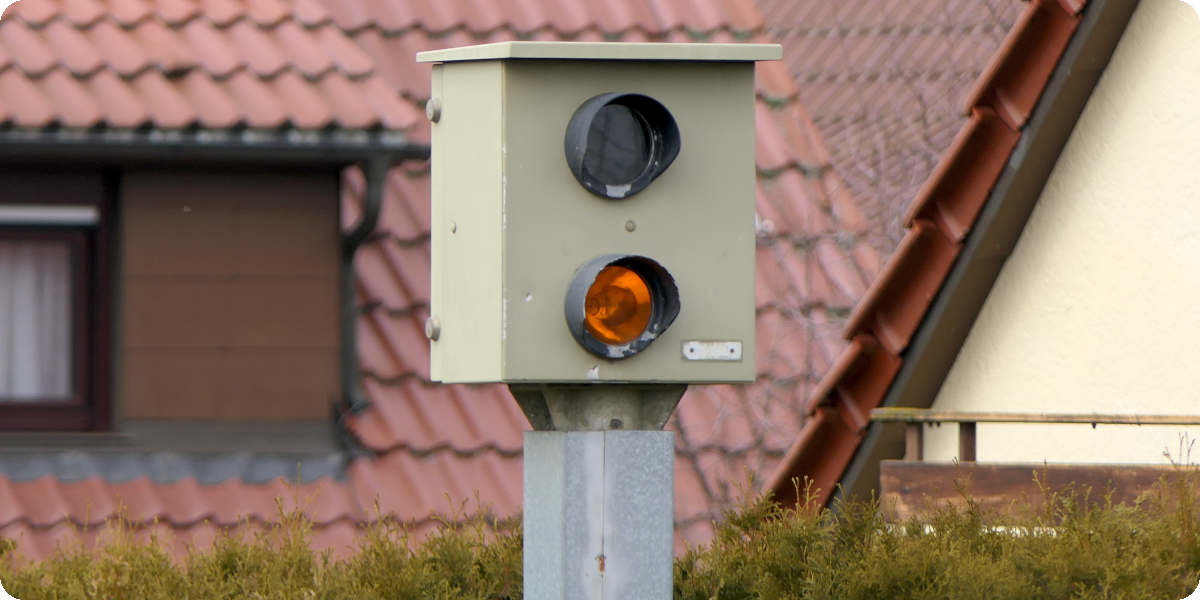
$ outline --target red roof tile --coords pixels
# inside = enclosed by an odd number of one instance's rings
[[[1012,129],[1019,129],[1024,124],[1057,64],[1057,58],[1069,40],[1078,21],[1076,15],[1083,3],[1064,1],[1055,6],[1039,3],[1030,4],[1036,9],[1024,11],[1013,26],[1017,34],[1008,36],[997,53],[1009,59],[992,61],[966,99],[966,113],[970,115],[972,107],[982,104],[990,106]]]
[[[972,109],[970,118],[952,143],[946,159],[941,162],[916,197],[904,217],[905,226],[911,227],[914,219],[922,217],[938,223],[941,229],[949,234],[953,241],[960,243],[970,229],[996,179],[1000,174],[1019,138],[1019,132],[1010,121],[1002,121],[990,107],[980,106]]]
[[[18,541],[18,555],[25,560],[35,560],[47,557],[58,551],[68,551],[80,544],[89,549],[109,542],[115,533],[108,523],[84,529],[68,521],[49,526],[33,526],[21,521],[0,527],[0,536]],[[264,529],[265,524],[250,522],[233,529],[208,522],[200,522],[186,529],[177,528],[164,521],[131,525],[125,532],[135,541],[145,543],[153,537],[171,556],[182,558],[192,549],[202,550],[208,548],[223,534],[232,534],[247,541]],[[360,525],[349,521],[339,521],[327,524],[311,532],[310,547],[319,552],[329,550],[334,558],[347,558],[361,541]],[[409,529],[417,538],[423,537],[436,524],[426,524]]]

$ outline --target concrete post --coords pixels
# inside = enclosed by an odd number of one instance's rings
[[[672,594],[673,554],[673,511],[674,433],[648,428],[661,427],[667,418],[659,416],[667,403],[667,416],[687,386],[631,386],[601,385],[582,390],[546,386],[540,390],[514,389],[523,408],[539,407],[530,418],[540,430],[527,432],[524,437],[524,595],[527,600],[668,600]],[[647,429],[617,429],[634,423]]]
[[[668,600],[672,593],[673,525],[673,433],[664,431],[530,431],[524,436],[524,597],[529,600]]]

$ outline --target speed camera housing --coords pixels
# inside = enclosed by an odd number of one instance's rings
[[[447,382],[651,382],[710,383],[754,380],[754,61],[779,58],[777,45],[507,42],[420,53],[417,60],[434,63],[428,114],[432,123],[432,251],[430,339],[432,380]]]

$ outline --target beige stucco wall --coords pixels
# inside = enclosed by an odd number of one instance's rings
[[[1181,0],[1142,0],[1071,137],[1012,255],[1002,272],[934,404],[937,409],[1030,412],[1084,412],[1200,415],[1200,18]],[[1178,458],[1180,428],[1099,427],[1081,426],[979,426],[978,458],[983,461],[1165,462],[1164,448]],[[957,449],[954,427],[927,431],[927,457],[948,460]],[[1200,429],[1192,429],[1190,439],[1200,439]],[[1200,463],[1200,444],[1191,458]]]

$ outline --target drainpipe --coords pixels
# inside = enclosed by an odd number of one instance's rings
[[[367,240],[376,227],[382,206],[387,173],[393,161],[389,156],[375,156],[359,164],[365,178],[365,188],[360,219],[351,230],[343,233],[341,237],[341,328],[342,332],[341,355],[341,386],[343,406],[351,412],[358,412],[366,408],[369,404],[361,389],[357,347],[356,325],[358,310],[353,260],[357,248]]]

